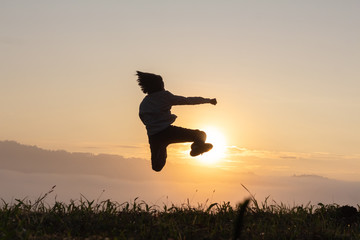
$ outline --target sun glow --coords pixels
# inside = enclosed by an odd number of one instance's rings
[[[201,130],[205,131],[207,135],[207,138],[206,142],[209,143],[213,144],[213,149],[197,157],[202,164],[209,165],[216,163],[225,157],[226,147],[226,141],[224,135],[217,128],[213,127],[206,127],[201,129]]]

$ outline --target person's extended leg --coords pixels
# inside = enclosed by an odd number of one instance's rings
[[[202,144],[200,143],[205,143],[206,139],[206,133],[202,131],[198,130],[189,129],[175,126],[169,126],[168,128],[163,131],[166,136],[167,143],[170,144],[175,143],[192,142]]]
[[[205,143],[206,139],[206,133],[202,131],[189,129],[173,126],[169,126],[164,132],[168,139],[168,144],[175,143],[190,142],[194,142],[191,146],[192,151],[191,149],[190,155],[192,156],[196,156],[208,151],[214,147],[209,143]]]

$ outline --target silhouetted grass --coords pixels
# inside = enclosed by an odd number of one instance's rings
[[[137,199],[132,202],[119,203],[108,200],[102,201],[91,201],[82,196],[81,200],[64,203],[56,201],[50,205],[46,204],[44,200],[48,193],[33,203],[26,199],[16,199],[14,204],[10,204],[3,201],[0,211],[0,239],[168,239],[298,239],[360,239],[360,220],[358,210],[352,207],[333,204],[329,205],[319,204],[315,206],[309,204],[305,206],[301,205],[292,207],[274,202],[270,204],[267,197],[264,202],[260,203],[253,197],[233,208],[229,202],[206,204],[199,204],[195,207],[188,203],[178,206],[153,206]]]

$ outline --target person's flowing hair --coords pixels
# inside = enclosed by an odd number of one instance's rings
[[[143,72],[137,71],[137,74],[136,74],[138,77],[137,81],[139,86],[140,86],[142,91],[146,94],[150,94],[155,92],[164,90],[164,83],[161,76],[156,74]]]

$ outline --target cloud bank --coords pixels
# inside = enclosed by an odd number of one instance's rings
[[[116,155],[81,153],[71,153],[64,151],[52,151],[41,149],[35,146],[28,146],[10,141],[0,141],[0,197],[7,201],[12,201],[16,198],[28,198],[33,199],[48,191],[52,186],[57,185],[52,197],[62,201],[80,198],[80,193],[90,199],[110,199],[120,202],[131,201],[137,197],[149,203],[160,205],[174,203],[178,204],[185,203],[188,199],[192,204],[203,203],[207,201],[216,202],[230,201],[233,205],[250,195],[242,186],[246,186],[259,201],[263,201],[267,196],[279,203],[294,204],[303,204],[332,203],[357,205],[360,201],[360,182],[341,181],[314,175],[266,176],[236,169],[209,168],[169,162],[162,172],[156,173],[151,170],[149,161],[138,158],[126,158]]]

